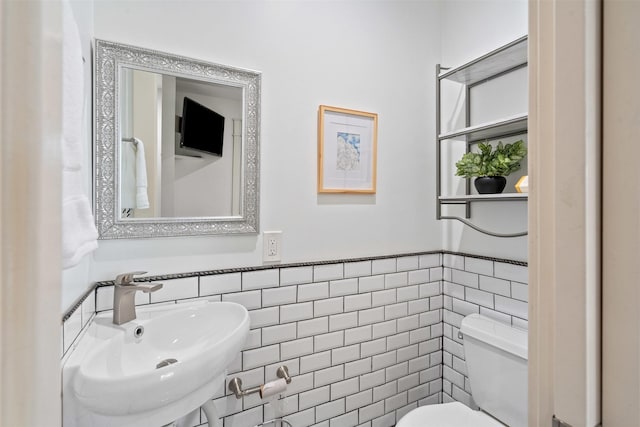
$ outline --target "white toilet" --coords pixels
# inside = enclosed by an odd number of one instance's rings
[[[460,330],[463,335],[463,343],[468,375],[473,398],[481,410],[476,412],[460,402],[456,402],[436,405],[423,406],[409,412],[397,423],[396,427],[496,427],[500,426],[527,427],[527,332],[504,324],[479,314],[471,314],[463,319]]]

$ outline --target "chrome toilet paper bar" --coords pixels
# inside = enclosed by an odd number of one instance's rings
[[[282,392],[286,387],[286,385],[291,383],[292,380],[288,372],[288,367],[284,365],[277,368],[276,375],[281,379],[244,390],[242,388],[242,381],[240,378],[236,377],[231,380],[228,387],[231,392],[233,392],[237,399],[240,399],[244,396],[256,393],[260,393],[262,398]]]

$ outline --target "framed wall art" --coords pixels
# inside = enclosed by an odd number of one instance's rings
[[[318,193],[376,193],[377,137],[377,115],[378,114],[322,105],[319,107],[318,128]]]

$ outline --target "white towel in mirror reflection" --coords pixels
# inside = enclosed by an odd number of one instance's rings
[[[122,141],[122,150],[121,189],[121,209],[145,209],[149,208],[149,203],[147,191],[147,179],[145,155],[143,142],[137,138],[133,138],[135,141]]]

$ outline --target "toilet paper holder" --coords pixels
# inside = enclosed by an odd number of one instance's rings
[[[240,399],[245,396],[251,394],[258,393],[262,393],[263,387],[266,385],[264,384],[244,390],[242,388],[242,381],[239,377],[234,377],[229,383],[228,387],[231,392],[233,392],[237,399]],[[282,365],[277,369],[276,374],[278,378],[285,380],[286,384],[290,384],[292,380],[291,376],[289,374],[287,365]]]

